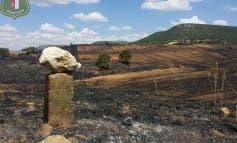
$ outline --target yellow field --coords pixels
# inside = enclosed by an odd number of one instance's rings
[[[130,45],[127,45],[123,46],[90,46],[80,47],[79,49],[79,53],[81,60],[88,61],[95,61],[100,53],[104,52],[108,52],[111,56],[113,61],[114,60],[118,60],[118,56],[121,51],[125,49],[131,50],[133,56],[132,61],[133,62],[146,63],[152,62],[167,63],[171,65],[174,64],[198,64],[202,65],[211,66],[215,65],[215,62],[222,63],[231,63],[232,61],[233,60],[223,55],[219,52],[219,49],[223,49],[223,47],[216,45],[201,45],[179,46],[140,46]]]

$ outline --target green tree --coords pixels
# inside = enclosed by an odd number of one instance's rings
[[[101,69],[99,70],[109,70],[110,68],[110,66],[111,58],[109,54],[104,52],[105,53],[101,53],[98,58],[95,64],[96,65]]]
[[[123,63],[127,65],[131,65],[130,64],[132,58],[132,55],[130,51],[127,50],[123,50],[119,55],[119,60],[122,64]]]
[[[38,49],[34,47],[29,47],[21,50],[26,52],[26,54],[36,54],[38,51]]]

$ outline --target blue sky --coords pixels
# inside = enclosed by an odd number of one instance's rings
[[[155,32],[165,30],[175,25],[182,23],[194,23],[207,24],[224,25],[237,26],[237,0],[60,0],[30,0],[30,4],[31,10],[29,14],[15,20],[0,14],[0,47],[5,47],[11,50],[18,50],[30,46],[36,46],[50,44],[79,44],[90,43],[101,40],[119,40],[134,41],[144,37]]]

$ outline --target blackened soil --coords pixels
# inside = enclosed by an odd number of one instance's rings
[[[209,101],[195,100],[186,96],[186,98],[172,95],[155,94],[152,92],[141,90],[132,90],[119,88],[117,89],[108,89],[99,87],[81,86],[75,86],[75,120],[73,126],[67,129],[55,128],[50,135],[62,135],[68,138],[74,137],[80,143],[182,143],[237,143],[237,131],[235,127],[235,122],[225,121],[222,115],[218,111],[220,107],[213,102]],[[37,64],[30,64],[29,62],[21,60],[15,61],[0,61],[1,65],[0,72],[0,143],[6,143],[10,142],[17,143],[33,143],[41,141],[44,138],[36,134],[37,130],[43,123],[44,96],[45,92],[44,79],[48,71]],[[27,102],[34,102],[36,106],[35,112],[27,112]],[[188,88],[189,81],[183,83],[182,89]],[[227,104],[232,109],[234,109],[235,104]],[[208,91],[204,87],[199,89],[201,94],[203,90]],[[193,97],[197,91],[188,93]],[[196,80],[197,84],[204,80]],[[234,115],[230,116],[234,119]]]

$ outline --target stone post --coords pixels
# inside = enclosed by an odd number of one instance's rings
[[[73,97],[74,97],[73,80],[72,76],[68,74],[64,73],[55,73],[57,74],[52,74],[47,77],[46,86],[46,90],[47,92],[45,100],[45,118],[47,122],[51,125],[55,127],[68,127],[72,124],[74,117],[73,118],[74,109],[74,105],[72,101]]]
[[[44,113],[45,117],[45,121],[54,127],[68,127],[73,123],[74,117],[74,106],[72,98],[73,99],[74,95],[73,82],[73,78],[69,73],[81,67],[81,63],[77,63],[76,58],[69,53],[69,52],[56,47],[51,47],[44,49],[42,54],[39,60],[41,65],[45,66],[47,68],[52,71],[52,74],[48,75],[46,78],[46,88],[45,105],[45,109]]]

